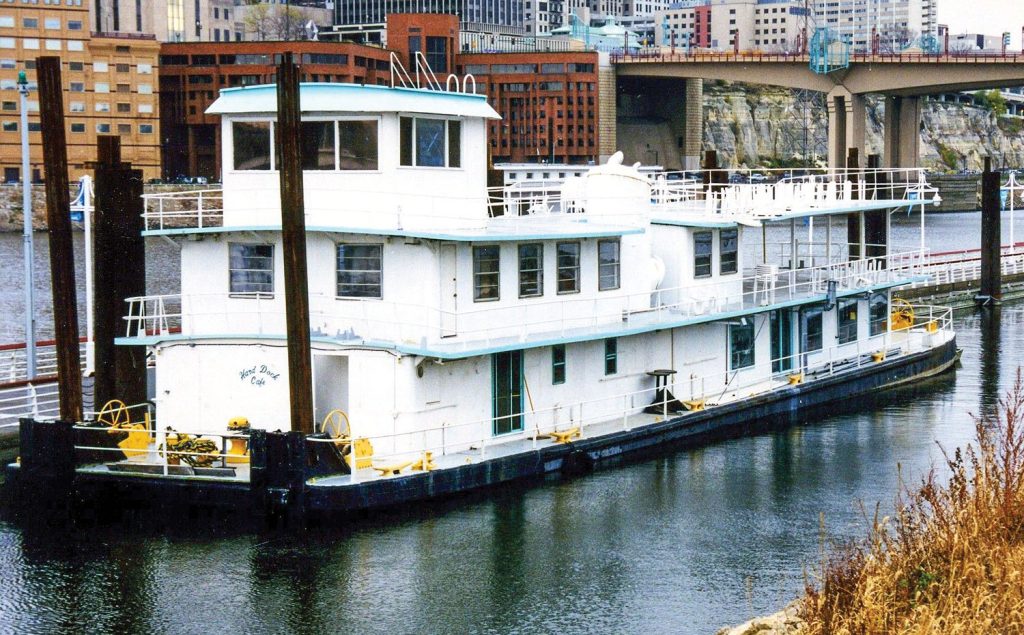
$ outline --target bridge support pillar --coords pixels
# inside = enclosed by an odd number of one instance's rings
[[[829,124],[829,165],[835,167],[844,166],[849,149],[854,148],[863,149],[865,142],[866,110],[864,96],[853,94],[843,87],[837,86],[827,95],[827,105]]]
[[[683,137],[682,157],[684,170],[699,170],[703,143],[703,79],[686,79],[685,100],[685,131]]]
[[[884,149],[885,167],[890,168],[919,168],[920,142],[921,102],[919,97],[886,96],[885,101],[884,128]]]

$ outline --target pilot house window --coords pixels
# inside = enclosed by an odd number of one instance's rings
[[[436,119],[417,117],[400,117],[400,165],[405,166],[428,167],[461,167],[461,122],[457,120]]]
[[[373,120],[342,120],[340,121],[308,121],[302,123],[301,156],[303,170],[378,170],[378,161],[377,122]]]
[[[738,229],[723,229],[720,233],[720,274],[732,274],[737,272],[738,268]]]
[[[693,233],[694,239],[694,278],[710,277],[712,274],[712,232],[708,231],[702,231]]]
[[[259,121],[257,122],[233,122],[233,140],[234,170],[271,170],[271,123],[267,121]]]
[[[274,250],[273,245],[230,243],[229,248],[229,290],[232,295],[271,295],[274,291],[274,270],[273,266]]]
[[[491,301],[500,299],[500,250],[497,245],[473,247],[473,273],[474,301]]]

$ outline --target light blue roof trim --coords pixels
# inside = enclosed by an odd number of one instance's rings
[[[395,351],[402,354],[443,359],[461,359],[508,351],[529,349],[561,344],[600,340],[612,337],[622,337],[699,324],[721,321],[764,313],[775,310],[827,302],[827,294],[807,296],[774,304],[651,323],[635,326],[620,326],[610,322],[607,328],[586,329],[570,335],[533,339],[524,342],[517,337],[511,338],[508,343],[462,349],[450,348],[430,348],[386,341],[357,339],[345,340],[315,335],[311,335],[311,342],[332,345]],[[196,336],[171,334],[132,338],[115,338],[115,345],[153,345],[165,342],[182,342],[204,340],[285,340],[285,335],[249,334],[215,334]],[[840,292],[837,297],[842,298],[895,287],[927,279],[920,276],[913,276],[899,281]]]
[[[500,119],[500,115],[488,104],[486,96],[465,93],[342,83],[301,83],[300,88],[300,100],[302,112],[345,113],[369,113],[402,112]],[[269,84],[223,89],[216,101],[206,110],[207,114],[221,115],[268,114],[277,112],[276,84]]]
[[[481,231],[476,230],[459,232],[435,232],[415,230],[383,229],[337,226],[306,226],[307,233],[331,233],[403,237],[456,242],[507,242],[529,240],[553,240],[567,238],[597,238],[641,234],[645,232],[643,228],[635,227],[596,225],[581,222],[555,228],[539,227],[532,231],[525,229],[503,232],[493,229]],[[143,231],[142,236],[163,236],[234,233],[239,232],[281,232],[281,226],[254,226],[245,226],[194,228],[185,228]]]
[[[738,226],[738,222],[688,220],[684,219],[656,218],[652,218],[651,225],[658,225],[688,227],[710,229],[730,229]]]
[[[922,204],[922,200],[892,199],[890,200],[866,200],[862,204],[824,209],[802,209],[784,213],[776,216],[756,217],[763,222],[774,222],[806,217],[853,213],[857,212],[908,207],[916,207]],[[924,204],[928,206],[932,205],[931,200],[925,200]]]

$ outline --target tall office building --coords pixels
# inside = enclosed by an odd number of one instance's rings
[[[877,47],[884,52],[896,52],[924,36],[937,36],[937,0],[814,0],[810,3],[816,26],[829,28],[845,41],[851,44],[855,51],[870,51]]]
[[[335,0],[335,24],[340,25],[375,24],[384,24],[387,14],[398,13],[428,13],[457,15],[463,28],[483,28],[500,31],[520,32],[524,30],[526,1],[535,3],[539,0],[490,0],[482,2],[475,0]]]
[[[30,91],[28,104],[31,177],[36,180],[43,177],[38,91],[35,76],[37,56],[52,55],[61,57],[69,173],[71,180],[92,172],[88,164],[96,159],[96,139],[98,135],[117,134],[121,139],[123,159],[142,169],[146,178],[159,176],[159,125],[156,96],[158,44],[150,35],[123,36],[118,34],[90,32],[89,9],[79,0],[63,3],[20,5],[0,4],[0,167],[5,181],[16,181],[21,178],[20,98],[16,89],[17,73],[26,70]]]

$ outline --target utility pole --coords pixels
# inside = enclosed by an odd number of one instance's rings
[[[20,110],[22,169],[23,238],[24,272],[26,370],[26,378],[30,380],[35,378],[36,366],[36,336],[35,332],[33,275],[34,265],[33,209],[31,195],[31,175],[28,120],[28,97],[29,91],[26,73],[23,69],[18,75],[18,89],[20,96]]]

